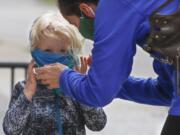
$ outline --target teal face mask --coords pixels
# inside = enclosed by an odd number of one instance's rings
[[[84,17],[83,15],[80,19],[80,29],[79,27],[80,32],[85,38],[93,40],[94,28],[94,19]]]
[[[69,67],[69,68],[73,68],[75,64],[74,58],[69,54],[65,55],[63,55],[47,52],[43,51],[39,49],[34,49],[31,53],[32,56],[38,66],[41,67],[45,65],[56,63],[60,63],[65,65]]]
[[[94,19],[93,18],[89,18],[84,16],[82,12],[81,14],[80,21],[80,29],[79,27],[80,32],[85,38],[93,40],[94,38],[93,39],[94,29]],[[93,16],[95,17],[95,14],[92,8],[90,8],[90,10]]]
[[[69,68],[73,68],[75,64],[74,58],[69,54],[67,55],[63,55],[52,53],[46,52],[39,49],[34,49],[31,53],[31,54],[37,65],[37,66],[41,67],[45,65],[56,63],[60,63],[65,65],[69,67]],[[52,90],[54,91],[53,92],[57,94],[61,92],[61,89],[60,88],[56,88]]]

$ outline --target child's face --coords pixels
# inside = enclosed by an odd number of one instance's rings
[[[42,38],[37,46],[37,48],[43,51],[54,53],[63,55],[67,54],[70,47],[70,45],[68,39],[65,37],[61,37],[61,39],[46,37],[48,38]]]

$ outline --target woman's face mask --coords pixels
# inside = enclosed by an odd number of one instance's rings
[[[80,29],[79,27],[80,32],[85,38],[93,40],[94,28],[94,19],[92,18],[88,18],[86,17],[82,14],[80,18]],[[95,14],[94,11],[90,8],[91,11],[95,18]]]
[[[69,68],[73,68],[75,64],[75,62],[73,58],[70,54],[65,55],[57,54],[49,52],[46,52],[39,49],[34,49],[31,53],[31,54],[37,65],[41,67],[42,66],[55,63],[60,63],[65,65],[69,67]]]

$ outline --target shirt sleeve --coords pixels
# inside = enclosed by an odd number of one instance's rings
[[[166,86],[165,88],[162,82],[161,84],[161,80],[160,78],[154,79],[150,78],[146,79],[141,78],[129,77],[127,81],[123,84],[122,90],[118,93],[117,98],[119,98],[133,101],[139,103],[154,105],[166,106],[170,106],[172,101],[173,95],[173,88],[169,84],[168,87],[166,82]]]
[[[20,135],[25,127],[27,123],[30,113],[31,108],[31,104],[25,96],[23,92],[24,87],[20,84],[22,83],[18,83],[13,91],[11,99],[8,110],[7,111],[5,115],[4,121],[3,124],[3,128],[6,135]]]
[[[123,83],[128,77],[132,69],[133,57],[135,53],[136,49],[136,36],[139,25],[143,18],[135,8],[125,1],[121,0],[101,0],[96,12],[95,25],[94,41],[95,41],[93,50],[92,51],[92,64],[90,69],[87,75],[82,75],[77,73],[72,70],[66,70],[62,73],[60,77],[60,85],[64,93],[69,96],[83,103],[91,106],[100,107],[104,106],[111,102],[116,96],[121,88]]]

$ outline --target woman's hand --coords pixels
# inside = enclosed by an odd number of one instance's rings
[[[63,71],[68,68],[68,67],[64,65],[59,63],[55,63],[55,64],[46,65],[42,67],[34,69],[36,70],[37,78],[37,79],[41,81],[42,84],[47,85],[48,89],[58,88],[60,87],[59,84],[59,79]]]
[[[28,76],[26,83],[24,91],[25,96],[26,96],[29,101],[32,101],[32,97],[33,97],[36,91],[36,84],[37,86],[36,78],[34,72],[33,73],[34,67],[33,68],[34,64],[34,61],[32,60],[28,67],[27,78]]]
[[[64,65],[59,63],[55,63],[55,64],[46,65],[40,68],[36,68],[37,78],[37,79],[41,81],[42,84],[47,85],[49,89],[58,88],[60,87],[59,84],[60,86],[59,82],[59,78],[60,78],[63,71],[68,68],[68,67]],[[81,73],[84,74],[86,73],[88,65],[89,64],[91,63],[91,57],[89,58],[89,62],[88,64],[88,59],[81,57],[81,67],[77,68],[76,70]]]

